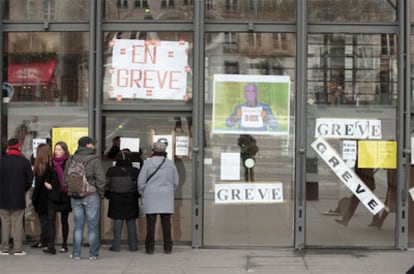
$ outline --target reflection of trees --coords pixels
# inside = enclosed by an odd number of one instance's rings
[[[341,0],[314,0],[309,2],[308,7],[310,20],[331,21],[337,22],[342,21],[396,21],[396,1],[394,0],[381,1],[373,0],[349,0],[345,1]]]

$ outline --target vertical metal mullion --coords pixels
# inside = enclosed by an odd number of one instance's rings
[[[0,68],[3,68],[4,64],[3,62],[4,60],[3,56],[5,56],[4,52],[4,40],[3,23],[4,9],[5,5],[4,0],[0,0],[0,51],[1,55],[0,64]],[[3,100],[3,95],[1,95],[0,110],[0,139],[2,139],[3,133],[3,113],[4,109]],[[2,84],[4,80],[3,77],[3,73],[0,73],[0,83]],[[3,146],[4,142],[0,141],[0,151],[3,151]],[[0,153],[0,159],[1,157],[1,153]],[[2,93],[2,88],[1,91]]]
[[[411,14],[410,1],[399,0],[398,9],[399,29],[398,44],[398,86],[397,123],[397,133],[400,132],[404,134],[396,134],[396,138],[398,146],[397,151],[397,182],[396,224],[395,243],[396,248],[403,249],[407,249],[408,245],[408,188],[410,177],[410,156],[411,152],[410,148],[411,128],[410,130],[411,108],[411,32]]]
[[[294,247],[297,249],[303,249],[305,246],[305,222],[306,200],[306,150],[307,146],[306,133],[307,129],[306,128],[307,114],[306,99],[307,94],[306,90],[307,80],[306,66],[307,54],[307,1],[297,0],[297,11],[296,46],[297,55],[296,64],[296,83],[295,120],[295,197],[294,236]]]
[[[90,36],[91,58],[94,62],[90,64],[90,67],[96,69],[92,69],[93,74],[90,80],[92,85],[92,89],[90,92],[91,98],[93,101],[91,114],[93,115],[93,122],[90,126],[93,130],[93,136],[98,140],[97,153],[98,155],[102,155],[103,145],[101,128],[102,124],[102,120],[101,116],[102,112],[101,100],[102,96],[102,65],[102,23],[103,5],[104,1],[90,1],[96,4],[91,6],[93,17],[91,15],[91,32]]]
[[[203,243],[203,186],[204,178],[203,174],[204,170],[204,153],[203,149],[204,145],[203,141],[204,131],[204,53],[204,14],[205,0],[194,1],[194,9],[193,36],[194,50],[193,57],[194,61],[193,70],[194,72],[193,77],[193,134],[194,138],[193,147],[193,163],[192,188],[193,197],[192,208],[192,247],[197,248],[202,247]]]

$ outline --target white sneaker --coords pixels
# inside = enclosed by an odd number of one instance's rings
[[[0,251],[0,255],[4,256],[8,256],[9,255],[9,251],[5,250],[4,251]]]
[[[80,260],[80,257],[75,256],[72,254],[70,254],[69,257],[70,259],[79,260]]]
[[[97,260],[97,257],[95,256],[91,256],[90,255],[89,260]]]
[[[18,252],[14,252],[14,255],[19,256],[23,256],[27,254],[25,251],[20,251]]]

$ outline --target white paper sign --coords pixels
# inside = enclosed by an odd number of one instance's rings
[[[32,140],[33,148],[33,157],[36,158],[37,154],[37,149],[40,144],[46,144],[47,142],[48,141],[44,138],[36,138]]]
[[[240,153],[221,153],[221,162],[220,179],[223,180],[240,180]]]
[[[411,165],[414,165],[414,153],[411,153]],[[411,148],[414,149],[414,137],[411,137]]]
[[[376,197],[375,195],[364,183],[355,173],[354,171],[347,166],[345,162],[341,159],[336,151],[321,137],[319,137],[310,145],[316,152],[320,156],[336,175],[352,192],[370,212],[374,215],[381,211],[385,207],[381,200]]]
[[[189,154],[189,137],[187,136],[176,136],[175,151],[175,155],[180,156],[188,156]]]
[[[140,140],[139,138],[135,138],[121,137],[120,140],[120,148],[121,150],[125,149],[129,149],[132,152],[139,152],[140,144]]]
[[[110,43],[113,47],[112,58],[112,66],[109,71],[112,75],[111,89],[109,92],[109,97],[118,99],[127,98],[185,100],[187,81],[187,74],[190,70],[188,63],[188,42],[184,41],[166,41],[126,39],[115,39]]]
[[[413,187],[409,189],[410,196],[413,201],[414,201],[414,187]]]
[[[322,136],[325,138],[356,139],[382,139],[381,126],[381,120],[369,120],[355,119],[319,118],[316,119],[315,134],[315,138]]]
[[[215,203],[221,204],[236,203],[278,203],[283,202],[283,186],[281,182],[275,183],[246,183],[224,184],[215,184]]]

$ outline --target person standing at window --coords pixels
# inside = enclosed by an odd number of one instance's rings
[[[22,143],[17,138],[11,138],[7,143],[7,155],[2,157],[0,160],[0,208],[1,230],[1,238],[0,255],[7,255],[11,254],[18,255],[25,255],[26,253],[23,249],[23,218],[26,205],[25,195],[32,185],[33,177],[32,169],[30,161],[24,157],[20,151]],[[13,241],[13,250],[10,249],[9,241],[12,237]]]
[[[49,240],[48,235],[48,211],[47,207],[48,203],[48,197],[49,191],[46,185],[51,182],[52,178],[52,154],[50,146],[47,144],[41,144],[37,147],[36,156],[34,162],[33,169],[33,173],[35,177],[35,183],[32,195],[32,203],[35,210],[38,215],[40,223],[40,237],[39,242],[35,243],[31,248],[44,248],[44,252],[48,252],[48,244]],[[49,250],[53,255],[57,252],[53,250]]]
[[[159,141],[153,144],[153,153],[151,157],[145,161],[140,173],[138,180],[138,187],[139,193],[142,197],[143,201],[144,214],[146,215],[147,229],[147,233],[145,243],[145,249],[147,254],[154,254],[155,244],[154,238],[156,221],[157,215],[160,215],[162,226],[164,246],[164,253],[171,254],[173,245],[171,231],[171,215],[174,214],[174,193],[178,187],[179,179],[178,173],[173,161],[167,159],[167,155],[166,151],[167,143]]]
[[[62,246],[58,252],[64,253],[67,252],[67,242],[69,230],[68,217],[71,211],[70,198],[67,193],[67,190],[63,182],[63,177],[65,164],[69,156],[69,152],[67,144],[61,141],[56,143],[54,147],[53,164],[53,171],[51,183],[46,185],[50,192],[48,201],[49,239],[48,250],[55,251],[56,223],[56,213],[60,211],[60,217],[62,233]]]
[[[139,173],[139,169],[132,166],[131,157],[131,152],[123,150],[118,153],[116,157],[116,166],[108,168],[106,175],[106,189],[105,196],[109,199],[108,216],[109,218],[113,219],[114,224],[112,245],[109,250],[114,251],[120,251],[121,239],[121,233],[123,221],[125,220],[127,227],[129,251],[136,251],[138,243],[137,234],[136,220],[139,216],[138,200],[137,181]]]
[[[89,184],[93,186],[97,191],[90,193],[83,197],[71,197],[71,204],[73,215],[74,224],[73,239],[73,250],[70,256],[71,259],[79,260],[81,255],[81,249],[85,220],[88,228],[89,256],[89,260],[96,260],[99,256],[99,231],[100,209],[100,200],[104,198],[105,186],[105,174],[103,170],[102,165],[99,159],[95,154],[95,147],[96,141],[88,136],[79,138],[78,143],[78,148],[70,160],[66,162],[65,168],[65,172],[68,170],[70,161],[73,160],[76,162],[84,163],[88,160],[88,163],[85,168],[86,172],[86,177]],[[63,178],[64,178],[65,187],[67,187],[65,179],[66,173],[65,173]]]

